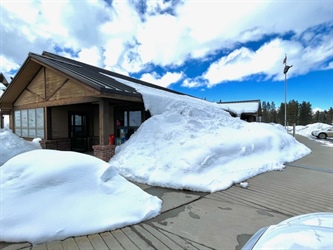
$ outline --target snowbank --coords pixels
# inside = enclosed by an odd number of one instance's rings
[[[73,152],[67,152],[52,150],[44,150],[40,149],[23,153],[7,161],[0,169],[0,188],[1,192],[0,201],[1,206],[0,221],[0,241],[14,242],[27,241],[35,244],[74,236],[90,234],[110,230],[137,223],[155,216],[159,214],[161,207],[161,200],[146,193],[119,175],[116,170],[111,167],[105,162],[92,156]]]
[[[213,192],[230,187],[233,183],[237,183],[264,172],[283,169],[284,163],[296,160],[310,153],[309,149],[289,135],[282,126],[259,123],[248,123],[237,118],[232,117],[217,104],[190,97],[167,92],[135,84],[116,78],[118,80],[133,87],[142,94],[145,106],[151,113],[152,117],[143,123],[136,133],[124,144],[116,148],[116,154],[110,161],[110,165],[118,170],[120,174],[132,180],[156,186],[207,192]]]
[[[41,149],[41,146],[39,142],[39,139],[36,139],[31,142],[29,142],[19,137],[15,134],[9,129],[0,129],[0,166],[13,157],[24,152],[37,149]]]
[[[321,130],[325,130],[332,127],[332,125],[330,125],[322,123],[313,123],[315,124],[311,124],[304,126],[299,125],[295,126],[295,133],[301,135],[312,138],[314,138],[311,134],[312,131]],[[292,127],[291,128],[292,130]]]

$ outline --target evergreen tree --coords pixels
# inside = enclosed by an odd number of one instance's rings
[[[313,118],[313,122],[316,123],[320,122],[320,111],[318,110],[314,113]]]
[[[332,124],[333,126],[333,109],[331,106],[329,110],[328,111],[328,115],[327,113],[328,117],[328,124]]]
[[[270,119],[271,119],[270,122],[277,123],[278,123],[278,114],[276,109],[275,104],[273,101],[271,104]]]
[[[268,114],[266,102],[264,101],[263,100],[261,107],[262,105],[262,122],[269,122],[267,118],[268,118]]]
[[[292,126],[294,124],[298,124],[299,112],[299,106],[297,101],[293,100],[290,100],[287,106],[287,124],[288,126]]]
[[[278,108],[277,120],[279,124],[284,125],[285,109],[285,103],[281,103],[279,109]]]
[[[303,101],[299,106],[299,125],[304,125],[311,124],[313,120],[312,119],[312,111],[311,104],[308,102]]]
[[[266,104],[267,108],[267,122],[271,122],[271,105],[268,101]]]

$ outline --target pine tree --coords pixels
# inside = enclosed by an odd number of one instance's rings
[[[320,122],[320,111],[318,110],[314,113],[313,118],[313,122],[316,123]]]
[[[267,106],[265,101],[263,101],[261,107],[262,105],[262,122],[269,122],[267,119],[268,115]]]
[[[276,109],[275,104],[273,101],[271,104],[270,118],[271,118],[270,122],[277,123],[278,123],[278,114]]]
[[[287,106],[287,125],[292,126],[294,124],[298,124],[299,112],[299,106],[297,101],[293,100],[290,100]]]
[[[328,115],[327,113],[328,117],[328,124],[332,124],[333,126],[333,109],[331,106],[329,110],[328,111]]]
[[[279,124],[284,125],[285,108],[285,103],[281,103],[279,108],[278,111],[277,120]]]
[[[311,124],[313,120],[312,117],[312,111],[311,104],[308,102],[303,101],[299,106],[299,125],[304,125]]]

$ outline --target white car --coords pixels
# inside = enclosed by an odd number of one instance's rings
[[[306,249],[332,249],[333,243],[333,213],[323,212],[318,213],[313,213],[296,216],[283,221],[276,225],[272,225],[261,229],[254,234],[244,246],[241,250],[270,249],[295,249],[299,250]]]
[[[328,137],[333,137],[333,127],[327,129],[325,129],[314,131],[313,130],[311,134],[316,137],[322,139],[326,139]]]

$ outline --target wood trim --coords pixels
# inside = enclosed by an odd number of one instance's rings
[[[39,95],[31,90],[27,87],[25,90],[34,95],[39,97],[44,100],[45,100],[45,98]]]
[[[108,143],[108,134],[110,131],[110,113],[109,100],[107,99],[101,99],[99,103],[99,136],[100,140],[99,144],[102,145],[107,145]]]
[[[103,98],[111,99],[115,99],[124,101],[137,102],[143,103],[143,100],[141,96],[131,96],[123,95],[112,93],[106,93],[104,92],[99,95],[98,96],[98,97]]]
[[[47,96],[46,101],[50,100],[58,91],[59,90],[69,81],[68,77],[59,87],[58,85],[58,89],[57,87],[54,92],[48,97]],[[46,83],[45,85],[45,93],[46,91]],[[45,95],[46,97],[46,92]]]
[[[85,103],[99,102],[100,98],[92,97],[88,97],[75,97],[64,99],[52,101],[47,101],[36,103],[15,106],[14,109],[24,109],[37,108],[46,107],[59,106],[76,104]]]
[[[47,91],[46,84],[47,86],[46,81],[46,69],[47,68],[43,67],[44,75],[44,101],[47,97]]]

